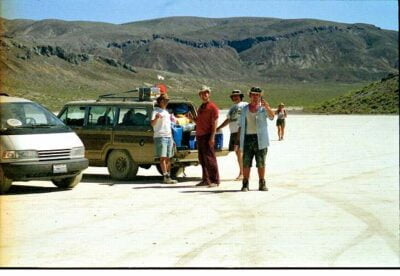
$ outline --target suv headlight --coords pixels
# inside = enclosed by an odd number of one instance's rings
[[[3,159],[33,159],[38,158],[38,154],[37,151],[31,150],[24,150],[22,151],[4,151],[3,154]]]
[[[72,148],[70,156],[75,158],[78,157],[84,157],[85,151],[84,147],[74,147],[76,148]]]

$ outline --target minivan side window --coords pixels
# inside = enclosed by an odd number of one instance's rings
[[[84,122],[85,112],[85,107],[79,106],[68,106],[63,113],[60,117],[60,118],[66,125],[71,126],[83,126]]]
[[[150,120],[149,118],[147,109],[142,107],[140,108],[136,107],[134,108],[120,108],[120,112],[119,116],[118,125],[129,126],[146,126],[150,125]]]
[[[89,112],[87,125],[90,126],[111,126],[114,124],[115,118],[115,107],[103,106],[93,106],[89,108]]]

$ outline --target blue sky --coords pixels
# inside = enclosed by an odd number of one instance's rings
[[[375,25],[384,29],[398,30],[398,4],[396,0],[274,0],[0,0],[1,16],[10,19],[18,18],[39,20],[53,18],[51,19],[109,22],[117,24],[156,18],[174,16],[194,16],[215,18],[244,16],[267,17],[272,17],[285,19],[302,18],[313,18],[348,23],[366,23]]]

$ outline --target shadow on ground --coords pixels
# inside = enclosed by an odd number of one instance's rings
[[[139,185],[148,184],[154,184],[167,185],[162,183],[162,179],[163,180],[162,176],[141,176],[139,175],[134,178],[130,180],[120,180],[112,179],[109,175],[97,174],[84,174],[81,182],[86,183],[93,183],[103,185],[109,185],[109,186],[125,184],[141,184]],[[177,177],[178,185],[161,186],[164,187],[178,187],[179,183],[183,183],[195,181],[200,181],[201,179],[197,177]],[[148,188],[146,187],[140,187],[143,188]],[[183,186],[186,187],[188,186]],[[147,187],[150,188],[152,187]]]
[[[215,190],[215,188],[201,187],[195,186],[202,179],[199,177],[177,177],[178,183],[176,184],[163,184],[162,182],[163,178],[160,176],[145,176],[137,175],[134,179],[130,180],[116,180],[111,178],[110,175],[100,174],[84,174],[81,182],[86,183],[90,183],[94,184],[112,186],[117,185],[132,184],[139,185],[141,186],[131,188],[135,190],[152,189],[179,189],[186,188],[195,189],[197,190],[185,191],[181,193],[191,193],[210,194],[227,193],[231,193],[240,192],[240,190]],[[230,182],[234,181],[234,179],[225,179],[220,182]],[[190,185],[189,182],[194,182],[194,184]]]
[[[180,193],[191,193],[208,194],[213,194],[228,193],[232,193],[241,192],[241,190],[194,190],[190,191],[183,191]],[[209,188],[202,188],[205,189],[211,189]]]
[[[10,189],[7,193],[7,194],[0,196],[15,195],[35,194],[45,193],[60,192],[71,190],[67,189],[55,187],[42,187],[38,186],[20,185],[12,185]]]

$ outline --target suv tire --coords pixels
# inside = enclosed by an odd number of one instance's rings
[[[138,169],[138,165],[135,163],[127,152],[123,150],[113,150],[108,157],[107,162],[107,166],[110,176],[115,179],[122,180],[133,178],[136,176]]]
[[[57,186],[59,188],[72,188],[74,187],[81,181],[83,173],[81,173],[75,176],[62,179],[54,179],[52,180],[53,184]]]
[[[12,184],[12,179],[10,179],[5,176],[3,171],[1,167],[0,168],[0,194],[5,194],[10,188]]]

